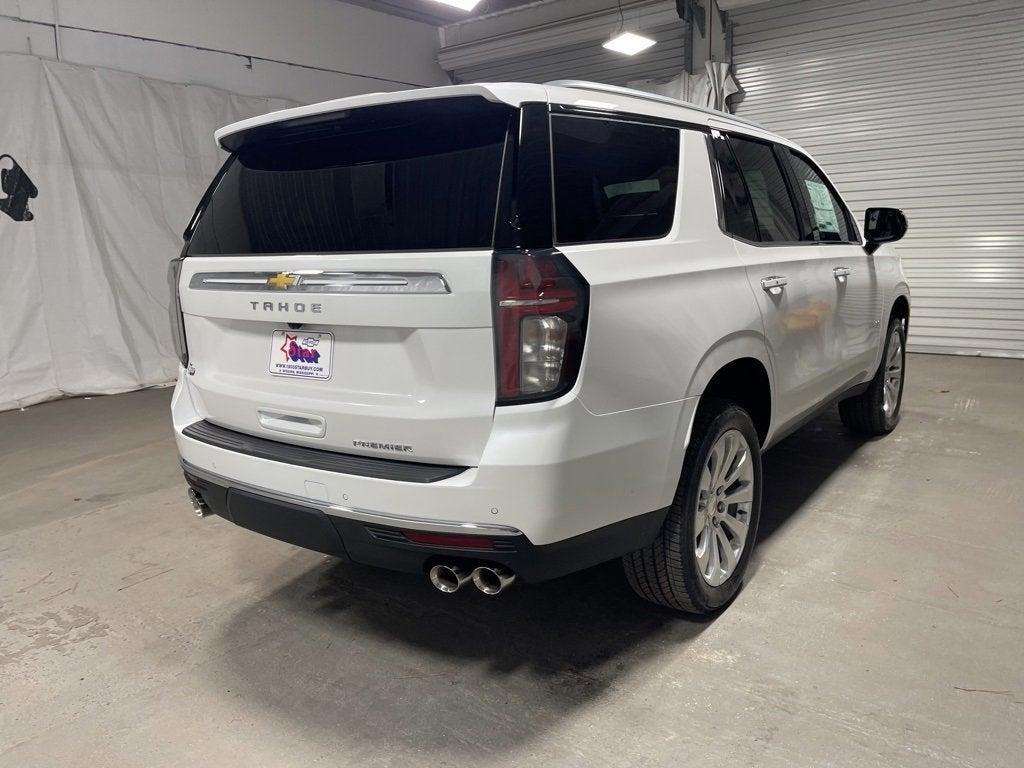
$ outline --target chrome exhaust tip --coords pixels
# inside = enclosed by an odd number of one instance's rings
[[[472,578],[475,586],[483,593],[489,595],[496,595],[514,583],[516,577],[513,572],[501,566],[479,566],[472,571]]]
[[[454,593],[472,578],[471,572],[458,565],[437,564],[431,567],[428,573],[430,581],[436,589],[444,593]]]
[[[194,512],[197,517],[202,518],[214,514],[200,495],[195,490],[190,488],[188,491],[188,497],[191,503]]]

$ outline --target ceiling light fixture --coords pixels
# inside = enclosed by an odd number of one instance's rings
[[[480,0],[435,0],[435,2],[439,2],[446,5],[451,6],[464,11],[469,11],[479,4]]]
[[[617,0],[617,6],[620,22],[616,34],[602,45],[603,48],[626,55],[632,56],[647,49],[656,44],[655,40],[633,32],[624,31],[625,23],[621,0]]]
[[[656,41],[650,38],[630,32],[622,32],[604,43],[602,47],[619,53],[631,56],[643,51],[655,45]]]

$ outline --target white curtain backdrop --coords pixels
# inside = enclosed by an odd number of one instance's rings
[[[18,54],[0,54],[0,155],[10,155],[38,187],[38,197],[29,201],[32,221],[15,221],[0,212],[0,411],[66,395],[116,393],[169,382],[177,373],[167,319],[167,263],[181,251],[181,234],[198,201],[225,157],[212,140],[216,127],[247,117],[292,105],[288,101],[240,96],[206,87],[164,83],[121,72],[65,64]]]

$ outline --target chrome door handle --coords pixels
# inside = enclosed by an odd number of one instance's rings
[[[763,290],[773,295],[777,295],[781,293],[784,286],[788,283],[787,277],[777,276],[764,277],[760,282]]]
[[[846,267],[835,267],[833,270],[834,277],[841,282],[845,281],[845,280],[850,274],[851,270]]]

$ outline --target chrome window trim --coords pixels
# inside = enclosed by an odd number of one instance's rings
[[[189,288],[193,290],[211,290],[286,293],[441,295],[452,293],[449,284],[442,274],[434,272],[328,271],[324,270],[293,270],[280,272],[271,271],[245,272],[196,272],[190,279]],[[279,278],[282,284],[276,286],[273,281]],[[294,281],[285,285],[287,280]]]

